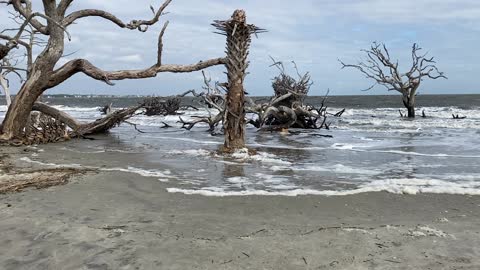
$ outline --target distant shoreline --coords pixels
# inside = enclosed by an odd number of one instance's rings
[[[74,98],[93,98],[91,97],[98,98],[131,98],[150,97],[154,96],[163,97],[173,96],[176,94],[158,95],[106,95],[98,94],[100,95],[94,94],[49,94],[47,95],[43,95],[43,97],[51,97]],[[327,97],[386,97],[399,96],[399,94],[394,93],[390,94],[367,94],[359,95],[330,95]],[[419,94],[418,97],[425,96],[480,96],[480,93],[476,94],[455,94]],[[262,96],[248,95],[251,97],[257,98],[261,98],[272,97],[270,96]],[[309,95],[309,97],[316,97],[314,98],[324,97],[324,95]],[[5,97],[2,95],[0,95],[0,98],[2,101]],[[16,97],[13,94],[12,97]]]

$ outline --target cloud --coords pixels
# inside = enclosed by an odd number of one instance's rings
[[[115,60],[123,62],[134,63],[142,62],[143,60],[141,55],[139,54],[131,54],[133,55],[129,55],[118,57]]]
[[[368,0],[249,0],[173,0],[159,24],[153,26],[145,33],[120,28],[116,25],[101,18],[85,18],[68,28],[74,39],[66,44],[66,53],[79,51],[68,58],[80,57],[88,59],[97,66],[108,70],[142,68],[154,64],[157,56],[157,38],[164,21],[168,19],[170,23],[164,38],[163,63],[185,64],[224,55],[225,37],[213,33],[214,29],[210,24],[214,19],[227,19],[237,7],[247,10],[248,21],[268,30],[268,32],[252,39],[250,58],[251,63],[246,81],[250,93],[265,95],[271,94],[271,79],[277,71],[269,66],[271,61],[269,55],[286,62],[295,60],[302,71],[310,71],[315,82],[314,90],[321,94],[324,89],[331,88],[333,94],[363,94],[357,91],[370,82],[354,71],[341,71],[337,60],[354,61],[361,56],[360,49],[367,48],[372,41],[385,42],[390,49],[392,56],[400,61],[402,65],[408,66],[410,49],[413,42],[418,42],[438,60],[439,67],[449,75],[449,81],[428,81],[422,87],[440,92],[475,90],[476,83],[473,79],[480,68],[480,56],[477,52],[476,44],[480,43],[480,0],[406,0],[400,1]],[[200,73],[188,74],[162,74],[153,79],[118,83],[113,87],[108,87],[85,76],[79,76],[59,86],[54,92],[72,92],[78,84],[97,93],[129,93],[135,86],[135,93],[153,94],[170,94],[191,88],[201,88],[203,81]],[[86,8],[94,8],[107,10],[126,22],[135,19],[151,19],[150,3],[156,8],[164,1],[160,0],[82,0],[75,0],[69,12]],[[208,70],[216,80],[225,80],[222,67],[216,67]],[[7,11],[2,7],[0,11],[0,26],[11,24],[5,15]],[[39,0],[35,7],[39,8]]]

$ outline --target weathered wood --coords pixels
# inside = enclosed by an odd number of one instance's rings
[[[3,74],[0,74],[0,85],[3,89],[5,93],[6,103],[7,103],[7,107],[9,107],[11,103],[10,89],[9,88],[8,83],[4,77]]]
[[[247,24],[245,11],[241,10],[236,10],[233,14],[230,20],[224,21],[215,21],[214,26],[219,30],[221,34],[226,35],[227,39],[227,50],[226,48],[227,58],[226,65],[228,78],[224,127],[225,139],[223,151],[228,152],[232,152],[236,150],[245,148],[245,110],[244,106],[245,100],[245,90],[243,85],[249,63],[247,59],[252,34],[261,31],[257,26]]]
[[[135,115],[136,111],[141,108],[142,105],[139,105],[115,111],[102,118],[98,119],[93,122],[89,123],[83,123],[78,121],[73,117],[68,114],[46,104],[37,102],[33,105],[33,110],[38,111],[53,118],[62,123],[64,123],[73,131],[69,134],[72,137],[104,133],[108,131],[112,128],[120,124],[129,118]]]

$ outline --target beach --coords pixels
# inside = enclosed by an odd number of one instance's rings
[[[42,189],[28,189],[23,192],[0,195],[0,241],[0,269],[478,269],[480,265],[480,196],[437,194],[424,194],[410,195],[379,192],[342,196],[242,196],[214,197],[166,192],[167,183],[127,172],[100,171],[86,173],[71,177],[68,184]],[[0,150],[15,162],[33,154],[30,149],[4,147]],[[18,162],[18,166],[30,169],[40,169],[43,165]]]
[[[398,117],[398,98],[385,96],[372,99],[368,97],[336,97],[331,100],[333,112],[347,107],[343,117],[329,117],[331,130],[291,130],[287,133],[260,132],[247,125],[247,147],[255,152],[239,151],[227,156],[217,153],[223,142],[223,136],[206,132],[207,126],[201,125],[189,131],[180,128],[179,118],[192,119],[197,115],[209,115],[207,110],[182,110],[180,115],[150,117],[139,115],[129,120],[137,129],[127,123],[113,129],[107,134],[51,144],[0,148],[0,233],[0,269],[356,269],[480,269],[480,181],[478,139],[480,115],[476,96],[459,96],[453,105],[441,104],[445,96],[425,96],[419,111],[424,109],[429,117],[412,120]],[[56,97],[51,99],[51,104],[83,121],[91,121],[100,117],[99,104],[116,102],[121,107],[135,104],[138,98]],[[450,119],[453,112],[469,117],[462,120]],[[321,102],[321,98],[311,98],[310,102]],[[164,122],[173,127],[163,129]],[[0,119],[6,108],[0,108]]]

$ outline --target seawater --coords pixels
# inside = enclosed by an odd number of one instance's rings
[[[293,130],[288,134],[261,132],[252,127],[247,127],[247,145],[258,152],[252,157],[242,150],[227,158],[216,153],[223,142],[223,136],[213,136],[206,131],[206,125],[199,125],[190,131],[182,130],[177,116],[156,117],[136,116],[130,120],[146,133],[139,133],[132,126],[125,124],[112,130],[108,135],[95,136],[96,141],[76,140],[65,143],[37,146],[42,151],[22,161],[40,163],[46,166],[79,166],[99,168],[105,171],[120,171],[164,182],[168,191],[189,194],[200,194],[209,196],[274,195],[296,196],[305,194],[326,195],[330,196],[383,191],[412,194],[429,193],[480,194],[480,145],[478,141],[480,134],[480,95],[454,95],[448,96],[419,96],[418,115],[424,110],[428,117],[413,120],[400,118],[401,100],[400,96],[357,96],[331,97],[327,101],[331,113],[347,108],[342,118],[330,117],[331,130]],[[44,100],[84,121],[89,121],[101,117],[97,107],[112,102],[115,107],[123,107],[137,103],[142,99],[138,97],[62,97],[54,96]],[[182,118],[188,119],[196,115],[208,115],[208,110],[182,111]],[[311,105],[319,105],[322,97],[308,98]],[[0,119],[4,116],[6,107],[0,105]],[[452,114],[468,117],[462,120],[454,120]],[[163,121],[174,127],[163,130]],[[194,99],[186,99],[193,105],[198,105]],[[333,138],[318,137],[330,134]]]

